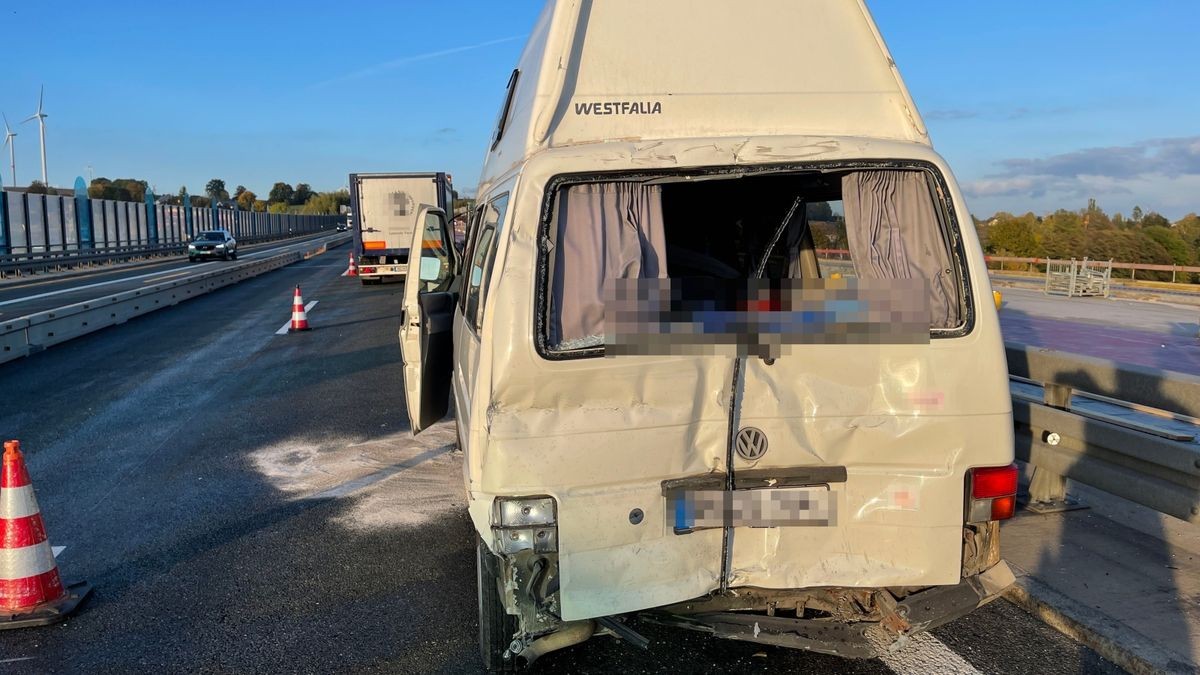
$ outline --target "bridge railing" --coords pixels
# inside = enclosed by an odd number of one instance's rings
[[[1200,266],[1174,265],[1122,262],[1115,261],[1110,263],[1113,270],[1124,270],[1128,272],[1128,277],[1133,280],[1137,280],[1139,271],[1143,273],[1142,278],[1148,280],[1150,272],[1161,273],[1165,279],[1165,273],[1169,273],[1171,282],[1185,283],[1189,281],[1189,275],[1193,274],[1200,275]],[[988,255],[984,257],[990,269],[996,270],[1023,271],[1031,273],[1039,273],[1044,271],[1049,264],[1056,262],[1055,259],[1032,257],[1021,257]]]
[[[1196,275],[1200,279],[1200,266],[1172,265],[1122,262],[1113,261],[1110,269],[1127,271],[1129,279],[1136,280],[1140,271],[1144,280],[1154,280],[1149,273],[1157,273],[1164,280],[1169,272],[1171,282],[1187,283],[1191,280],[1190,275]],[[1058,261],[1054,259],[1035,257],[1022,257],[987,255],[985,260],[990,270],[1021,271],[1031,273],[1044,273],[1049,265]],[[850,253],[846,249],[817,249],[816,253],[820,262],[850,262]]]
[[[197,231],[218,228],[228,229],[240,242],[251,243],[332,230],[345,218],[339,215],[313,215],[243,211],[236,209],[158,204],[149,192],[144,203],[90,198],[78,184],[76,195],[26,193],[15,191],[0,191],[0,276],[82,264],[116,261],[158,255],[181,254]]]
[[[1196,443],[1197,420],[1200,416],[1200,377],[1011,343],[1005,345],[1012,385],[1017,458],[1035,467],[1030,487],[1030,507],[1034,510],[1058,510],[1073,507],[1066,493],[1066,478],[1085,484],[1187,521],[1200,523],[1200,444]]]

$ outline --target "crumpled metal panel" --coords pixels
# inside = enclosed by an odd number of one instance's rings
[[[670,170],[682,166],[737,166],[813,160],[919,159],[932,163],[946,176],[959,223],[972,222],[944,162],[926,145],[861,138],[795,137],[741,137],[637,143],[617,142],[542,151],[522,167],[510,202],[507,235],[497,252],[496,281],[489,292],[483,330],[488,339],[477,343],[474,392],[456,391],[469,442],[465,466],[472,518],[481,533],[489,530],[488,512],[494,495],[549,494],[558,500],[562,618],[569,621],[685,601],[720,587],[722,540],[720,529],[676,535],[667,520],[661,481],[725,471],[733,359],[728,357],[629,357],[552,361],[538,356],[533,341],[538,224],[546,184],[554,175],[637,168]],[[998,324],[976,236],[969,226],[962,231],[975,307],[974,329],[965,337],[933,340],[929,345],[809,345],[768,365],[759,360],[747,360],[742,384],[745,396],[737,425],[756,425],[769,435],[770,449],[757,463],[738,463],[739,468],[846,466],[847,482],[837,486],[839,522],[831,527],[736,529],[730,583],[770,587],[956,584],[961,564],[964,473],[971,466],[1002,465],[1012,461],[1011,403]],[[629,516],[635,508],[645,515],[636,525]],[[516,173],[497,178],[506,185]]]

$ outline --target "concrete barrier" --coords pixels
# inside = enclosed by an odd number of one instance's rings
[[[140,288],[116,293],[28,315],[0,323],[0,364],[107,327],[123,323],[134,317],[167,307],[221,288],[312,257],[350,240],[350,235],[344,234],[258,260],[237,263]]]

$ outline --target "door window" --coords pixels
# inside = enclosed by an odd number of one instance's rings
[[[419,292],[437,292],[446,290],[452,279],[448,245],[446,241],[442,216],[434,213],[426,213],[422,237],[419,273]]]
[[[504,195],[493,200],[482,208],[476,227],[477,232],[470,253],[470,260],[463,312],[476,330],[480,328],[486,301],[486,294],[496,253],[496,248],[507,207],[508,195]]]

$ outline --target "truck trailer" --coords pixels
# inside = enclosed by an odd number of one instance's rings
[[[421,172],[417,173],[350,173],[351,215],[355,255],[358,262],[358,274],[364,285],[380,283],[387,277],[403,279],[406,273],[410,242],[417,223],[420,205],[435,206],[447,212],[452,208],[453,192],[450,174],[442,172]]]

